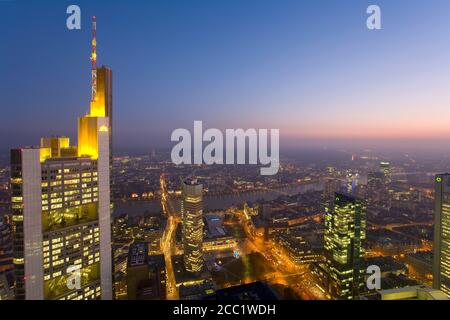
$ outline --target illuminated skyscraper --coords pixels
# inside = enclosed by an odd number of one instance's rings
[[[90,115],[97,117],[108,117],[109,137],[110,158],[112,159],[112,124],[113,120],[112,109],[112,71],[110,68],[103,66],[99,68],[97,66],[97,51],[96,18],[95,15],[92,19],[92,36],[91,66],[91,92]]]
[[[450,297],[450,174],[440,174],[435,177],[435,214],[434,237],[433,273],[433,288],[440,290]]]
[[[99,100],[94,97],[91,102],[91,112],[78,120],[78,146],[70,146],[69,138],[65,137],[42,138],[40,147],[30,147],[11,150],[11,168],[12,212],[14,242],[15,294],[17,299],[112,299],[110,199],[110,120],[98,105],[93,109],[92,104]]]
[[[368,172],[367,193],[367,198],[370,203],[379,203],[380,201],[387,202],[389,198],[387,197],[388,191],[385,184],[385,175],[381,172]]]
[[[104,117],[108,117],[109,137],[110,158],[112,159],[113,154],[112,150],[112,146],[113,140],[112,141],[113,125],[112,102],[112,71],[109,67],[104,66],[96,68],[97,74],[96,81],[97,85],[96,90],[96,95],[95,100],[91,101],[90,114],[93,116]]]
[[[391,172],[390,163],[388,162],[382,161],[384,162],[380,162],[380,171],[384,174],[385,178],[385,182],[388,186],[391,182]]]
[[[364,251],[364,244],[366,236],[366,207],[363,201],[352,196],[339,193],[336,193],[333,207],[326,210],[325,219],[324,244],[326,263],[326,270],[328,275],[328,279],[327,283],[330,294],[337,299],[357,299],[364,281],[364,265],[363,261]]]
[[[347,185],[346,192],[350,194],[353,194],[355,190],[358,185],[359,179],[359,173],[348,170],[346,175],[347,181]]]
[[[96,117],[106,117],[108,121],[109,149],[109,164],[110,172],[112,171],[113,157],[113,135],[112,88],[112,70],[107,66],[97,67],[97,51],[96,22],[96,18],[92,17],[92,44],[91,61],[92,65],[91,74],[91,88],[90,115]],[[112,215],[113,209],[113,205],[111,202],[110,209]],[[110,189],[112,186],[112,181],[110,178]]]
[[[323,196],[324,204],[328,206],[334,202],[334,198],[335,192],[338,192],[341,188],[341,181],[337,179],[329,178],[324,181],[324,187]]]
[[[203,267],[203,258],[202,254],[203,238],[203,212],[202,208],[203,204],[202,195],[203,186],[194,179],[188,179],[182,182],[182,204],[181,208],[182,218],[182,236],[184,252],[183,258],[185,267],[188,272],[200,272]]]

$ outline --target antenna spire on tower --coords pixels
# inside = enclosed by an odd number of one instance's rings
[[[96,100],[97,88],[97,73],[96,66],[97,56],[96,49],[97,45],[96,40],[96,18],[94,15],[92,18],[92,47],[91,58],[92,68],[91,73],[92,71],[91,78],[91,101],[95,101]]]

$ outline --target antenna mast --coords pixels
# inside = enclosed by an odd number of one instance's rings
[[[91,73],[92,71],[91,78],[91,101],[95,101],[96,100],[97,88],[97,73],[96,66],[97,56],[96,49],[97,45],[96,40],[96,18],[94,15],[92,18],[92,47],[91,58],[92,68]]]

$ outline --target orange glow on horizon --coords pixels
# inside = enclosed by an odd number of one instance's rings
[[[369,126],[361,124],[340,124],[310,126],[310,124],[304,126],[280,128],[280,134],[285,137],[296,138],[329,138],[333,139],[337,138],[362,139],[437,139],[450,138],[450,128],[448,125],[424,124],[415,124],[409,123],[399,127],[389,126],[383,126],[383,124]]]

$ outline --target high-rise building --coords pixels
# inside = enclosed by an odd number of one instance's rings
[[[334,202],[334,198],[335,192],[339,192],[342,188],[341,181],[337,179],[333,178],[328,178],[324,180],[323,200],[325,205],[329,205],[333,203]]]
[[[129,300],[137,300],[139,297],[139,291],[142,286],[142,282],[143,282],[149,279],[148,249],[148,245],[145,243],[133,243],[130,247],[129,251],[127,267],[127,296]]]
[[[332,208],[327,208],[325,218],[324,244],[326,263],[325,265],[328,278],[327,283],[328,290],[333,297],[337,299],[358,299],[360,291],[364,282],[364,265],[363,261],[364,251],[364,244],[366,236],[366,206],[364,201],[349,195],[339,193],[335,193],[335,199]]]
[[[104,112],[92,108],[92,103],[98,101],[94,95],[91,104],[91,112],[78,119],[78,146],[70,146],[70,140],[66,137],[42,138],[40,147],[28,147],[11,150],[11,168],[12,212],[14,247],[13,257],[15,280],[15,299],[112,299],[111,232],[110,211],[110,120]]]
[[[202,184],[199,184],[196,179],[188,179],[182,182],[182,204],[181,208],[182,218],[182,239],[184,252],[183,259],[186,271],[195,273],[203,271],[203,258],[202,254],[203,238],[203,203],[202,194],[203,188]]]
[[[385,187],[385,177],[383,173],[381,172],[369,172],[368,174],[367,191],[367,196],[368,200],[372,203],[378,203],[383,200],[387,200],[385,195],[389,192],[387,190]]]
[[[389,162],[383,161],[381,162],[380,163],[380,171],[384,174],[385,178],[385,182],[388,186],[391,182],[391,167]]]
[[[113,144],[112,136],[113,130],[113,125],[112,102],[112,71],[108,66],[96,67],[96,83],[97,85],[95,98],[91,101],[90,112],[91,115],[101,117],[108,117],[109,137],[109,141],[110,155],[111,161],[113,154],[112,150]]]
[[[410,286],[399,288],[390,289],[377,291],[377,296],[375,297],[379,300],[450,300],[442,291],[433,289],[425,286],[416,285],[418,286]]]
[[[346,178],[347,176],[347,185],[346,192],[350,194],[353,194],[355,190],[358,185],[359,179],[359,173],[348,170],[347,173]]]
[[[0,219],[0,276],[4,272],[9,271],[13,269],[13,250],[12,235],[11,224],[8,218],[4,216],[4,219]]]
[[[435,213],[433,257],[433,288],[440,290],[450,297],[450,174],[441,174],[435,176]]]
[[[110,165],[112,165],[112,154],[113,156],[112,147],[112,130],[113,126],[112,101],[112,70],[105,66],[97,67],[97,37],[96,32],[97,28],[96,21],[95,15],[92,19],[92,38],[91,65],[91,91],[90,114],[91,116],[102,117],[108,117],[110,158]]]

